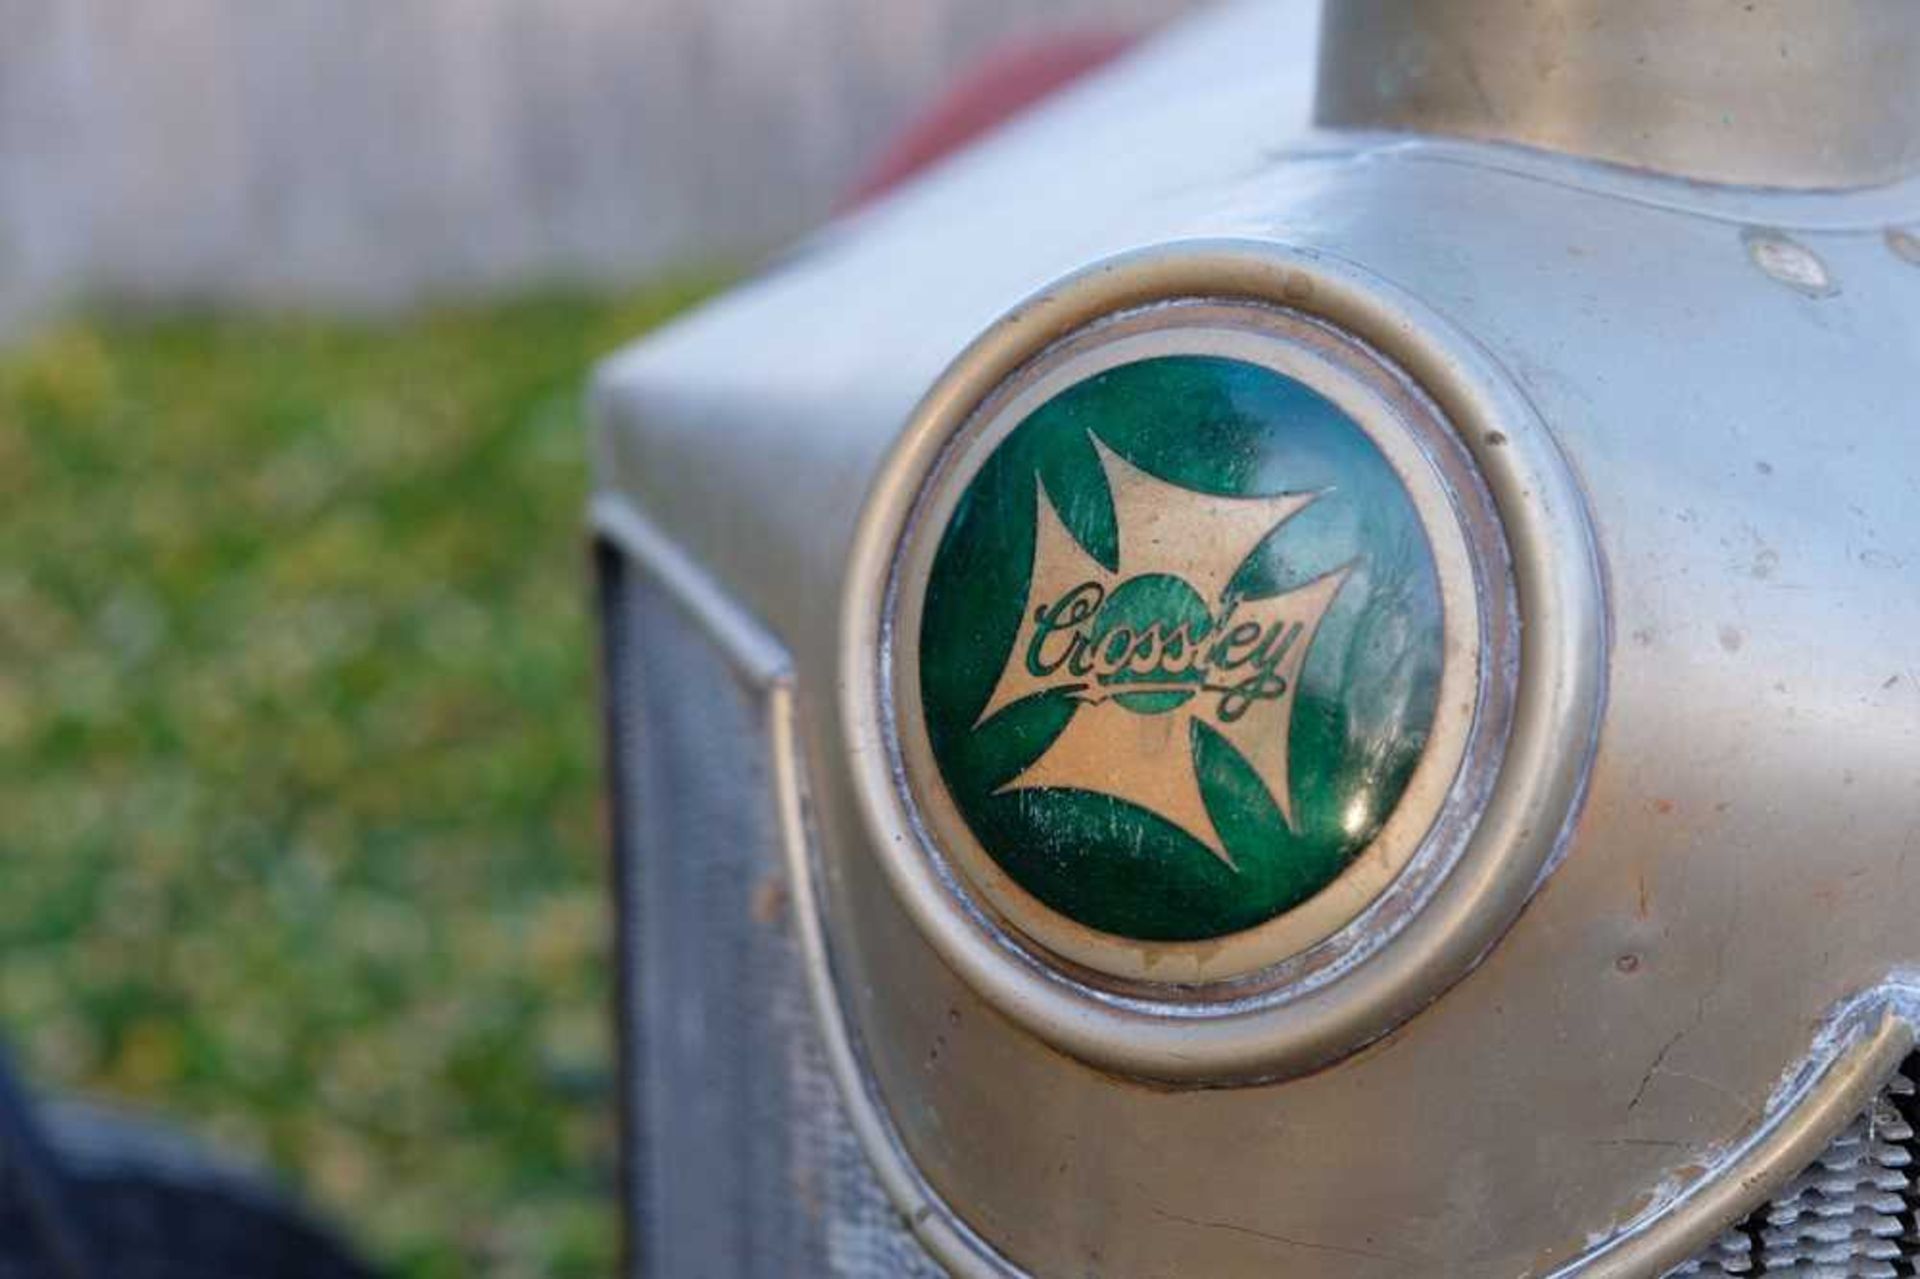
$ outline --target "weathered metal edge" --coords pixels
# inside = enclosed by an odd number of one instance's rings
[[[1356,265],[1329,255],[1258,240],[1191,240],[1132,252],[1086,268],[1019,306],[964,352],[919,405],[873,487],[851,552],[842,617],[842,709],[856,794],[889,878],[904,905],[950,966],[1005,1013],[1054,1046],[1115,1073],[1178,1083],[1248,1082],[1295,1076],[1335,1061],[1405,1022],[1473,968],[1514,920],[1563,851],[1582,807],[1604,706],[1608,647],[1602,565],[1582,495],[1552,435],[1516,386],[1472,340],[1422,303]],[[1019,959],[954,904],[920,838],[888,753],[882,645],[895,557],[923,484],[953,431],[991,390],[1039,350],[1105,315],[1180,297],[1245,298],[1276,303],[1332,323],[1393,360],[1453,421],[1489,488],[1505,531],[1520,602],[1521,636],[1513,733],[1480,823],[1452,871],[1390,937],[1308,988],[1278,993],[1260,1005],[1199,1015],[1123,1005]]]
[[[705,634],[722,648],[732,665],[756,688],[767,689],[792,679],[792,660],[778,639],[738,603],[701,566],[628,499],[604,492],[590,499],[588,528],[646,567]]]
[[[1694,1258],[1724,1231],[1772,1199],[1788,1181],[1813,1164],[1835,1137],[1864,1110],[1915,1046],[1920,1019],[1920,988],[1911,976],[1898,976],[1842,1005],[1828,1020],[1805,1059],[1787,1071],[1755,1128],[1724,1152],[1688,1187],[1659,1199],[1637,1218],[1617,1225],[1575,1259],[1547,1273],[1546,1279],[1654,1279]]]
[[[702,567],[626,498],[603,492],[590,501],[588,527],[648,571],[762,697],[784,864],[789,882],[792,921],[796,927],[815,1024],[850,1125],[879,1182],[908,1229],[941,1265],[960,1279],[1024,1279],[1025,1273],[1004,1259],[960,1218],[920,1174],[875,1088],[858,1041],[841,1006],[819,893],[820,865],[810,819],[803,750],[797,729],[794,665],[783,644]]]
[[[1400,132],[1310,128],[1293,137],[1273,155],[1275,164],[1411,164],[1473,169],[1664,212],[1736,226],[1757,225],[1810,233],[1877,234],[1920,218],[1920,177],[1839,192],[1719,186],[1501,142],[1476,141]]]

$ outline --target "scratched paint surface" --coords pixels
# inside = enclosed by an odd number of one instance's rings
[[[1040,902],[1090,928],[1143,941],[1191,941],[1223,936],[1265,923],[1322,890],[1374,836],[1404,791],[1433,725],[1443,652],[1441,594],[1434,559],[1412,500],[1375,443],[1334,404],[1303,384],[1260,366],[1217,357],[1167,356],[1121,366],[1073,386],[1035,411],[1001,443],[967,486],[941,539],[925,589],[918,677],[934,757],[965,822],[993,860]]]

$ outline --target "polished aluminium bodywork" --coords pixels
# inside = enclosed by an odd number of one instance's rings
[[[1810,47],[1863,51],[1850,76],[1811,76],[1791,122],[1742,114],[1763,45],[1741,35],[1722,49],[1748,71],[1693,97],[1526,93],[1526,50],[1558,49],[1532,20],[1474,25],[1467,4],[1335,6],[1319,94],[1327,129],[1310,127],[1316,15],[1309,4],[1250,3],[1194,23],[886,203],[820,237],[778,270],[605,366],[596,523],[608,540],[668,569],[717,633],[763,636],[789,874],[824,1037],[877,1173],[931,1252],[957,1274],[1652,1275],[1683,1261],[1805,1165],[1861,1108],[1912,1044],[1920,878],[1920,415],[1920,180],[1912,174],[1914,16],[1891,3],[1811,7],[1839,34],[1802,28],[1790,5],[1534,4],[1573,31],[1632,18],[1671,48],[1682,8],[1771,24],[1776,59]],[[1552,513],[1547,533],[1507,527],[1515,555],[1596,605],[1587,643],[1565,632],[1571,697],[1548,722],[1538,767],[1568,775],[1545,877],[1493,876],[1497,929],[1390,984],[1396,1006],[1274,1083],[1170,1087],[1179,1038],[1152,1024],[1107,1027],[1057,1049],[1086,1007],[1035,1008],[959,965],[885,871],[888,830],[857,791],[859,617],[877,543],[855,541],[861,513],[916,406],[999,316],[1044,327],[1055,282],[1117,260],[1122,280],[1224,258],[1352,294],[1339,315],[1408,368],[1434,384],[1453,357],[1510,406],[1453,411],[1456,422],[1531,420],[1518,438],[1565,494],[1516,493],[1501,514]],[[1414,94],[1393,49],[1459,50],[1483,51],[1432,71],[1430,84],[1480,78],[1481,94]],[[1470,439],[1483,467],[1501,446]]]

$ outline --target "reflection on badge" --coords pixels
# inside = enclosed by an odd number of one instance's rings
[[[921,690],[935,761],[969,828],[998,867],[1040,902],[1092,930],[1157,941],[1209,939],[1260,924],[1314,895],[1341,871],[1403,794],[1433,724],[1443,653],[1440,591],[1431,552],[1412,501],[1384,455],[1333,402],[1289,376],[1240,359],[1160,355],[1110,369],[1068,388],[1025,417],[973,479],[934,559],[920,629]],[[1035,494],[1027,518],[1002,486]],[[991,686],[962,675],[1000,666]]]
[[[1250,766],[1288,831],[1298,829],[1288,771],[1288,746],[1300,669],[1353,564],[1336,566],[1301,587],[1262,595],[1235,585],[1239,573],[1261,545],[1318,498],[1320,493],[1222,497],[1166,483],[1131,465],[1090,433],[1104,477],[1117,544],[1113,568],[1092,557],[1037,480],[1034,546],[1025,600],[1007,662],[979,724],[1029,697],[1057,691],[1079,705],[1040,756],[997,790],[1080,790],[1128,801],[1179,828],[1236,873],[1241,869],[1225,845],[1202,790],[1196,734],[1202,724],[1226,740],[1239,763]],[[922,654],[940,643],[923,622]],[[1088,509],[1098,494],[1068,509]]]
[[[1468,752],[1479,697],[1482,617],[1459,490],[1473,481],[1432,408],[1361,346],[1299,316],[1253,303],[1199,302],[1167,305],[1091,326],[1031,364],[982,402],[933,471],[901,549],[891,622],[895,730],[905,782],[924,828],[992,919],[1056,959],[1133,982],[1239,978],[1315,946],[1354,919],[1404,870],[1435,826]]]

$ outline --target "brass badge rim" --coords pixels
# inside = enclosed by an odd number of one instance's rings
[[[1388,1032],[1469,971],[1518,914],[1556,855],[1584,794],[1604,692],[1605,641],[1599,564],[1580,493],[1546,430],[1505,374],[1444,320],[1383,282],[1337,260],[1255,242],[1208,241],[1136,252],[1078,273],[1012,312],[963,354],[921,403],[872,490],[851,554],[843,610],[841,710],[859,807],[896,896],[939,954],[972,986],[1028,1031],[1104,1070],[1174,1083],[1233,1083],[1291,1076],[1323,1065]],[[1480,610],[1476,728],[1496,741],[1464,756],[1442,814],[1381,892],[1303,951],[1245,953],[1211,971],[1191,964],[1175,981],[1144,979],[1141,971],[1018,926],[954,864],[927,822],[896,738],[897,583],[928,485],[978,412],[1031,362],[1091,327],[1145,308],[1209,304],[1276,311],[1367,354],[1435,408],[1442,431],[1451,428],[1471,488],[1484,484],[1484,519],[1466,511],[1476,578],[1510,603]]]
[[[1043,964],[1053,964],[1114,995],[1185,1003],[1232,998],[1292,985],[1349,957],[1366,937],[1335,937],[1387,897],[1418,859],[1427,875],[1442,873],[1461,842],[1436,827],[1471,822],[1470,805],[1455,794],[1461,776],[1489,771],[1504,740],[1510,697],[1495,684],[1512,628],[1512,600],[1491,503],[1434,405],[1392,368],[1356,341],[1293,310],[1247,299],[1217,300],[1191,298],[1138,308],[1096,320],[1037,354],[970,413],[921,485],[894,566],[879,651],[893,723],[884,726],[886,743],[928,848],[968,907]],[[917,681],[924,586],[945,526],[980,467],[1033,409],[1069,387],[1123,363],[1162,355],[1217,355],[1269,368],[1328,396],[1386,455],[1416,508],[1438,562],[1445,616],[1443,676],[1433,732],[1412,780],[1382,829],[1328,885],[1300,904],[1248,930],[1200,941],[1147,943],[1091,929],[1039,902],[1000,868],[964,819],[942,777],[927,731]],[[1418,882],[1400,885],[1400,895],[1417,894]]]

